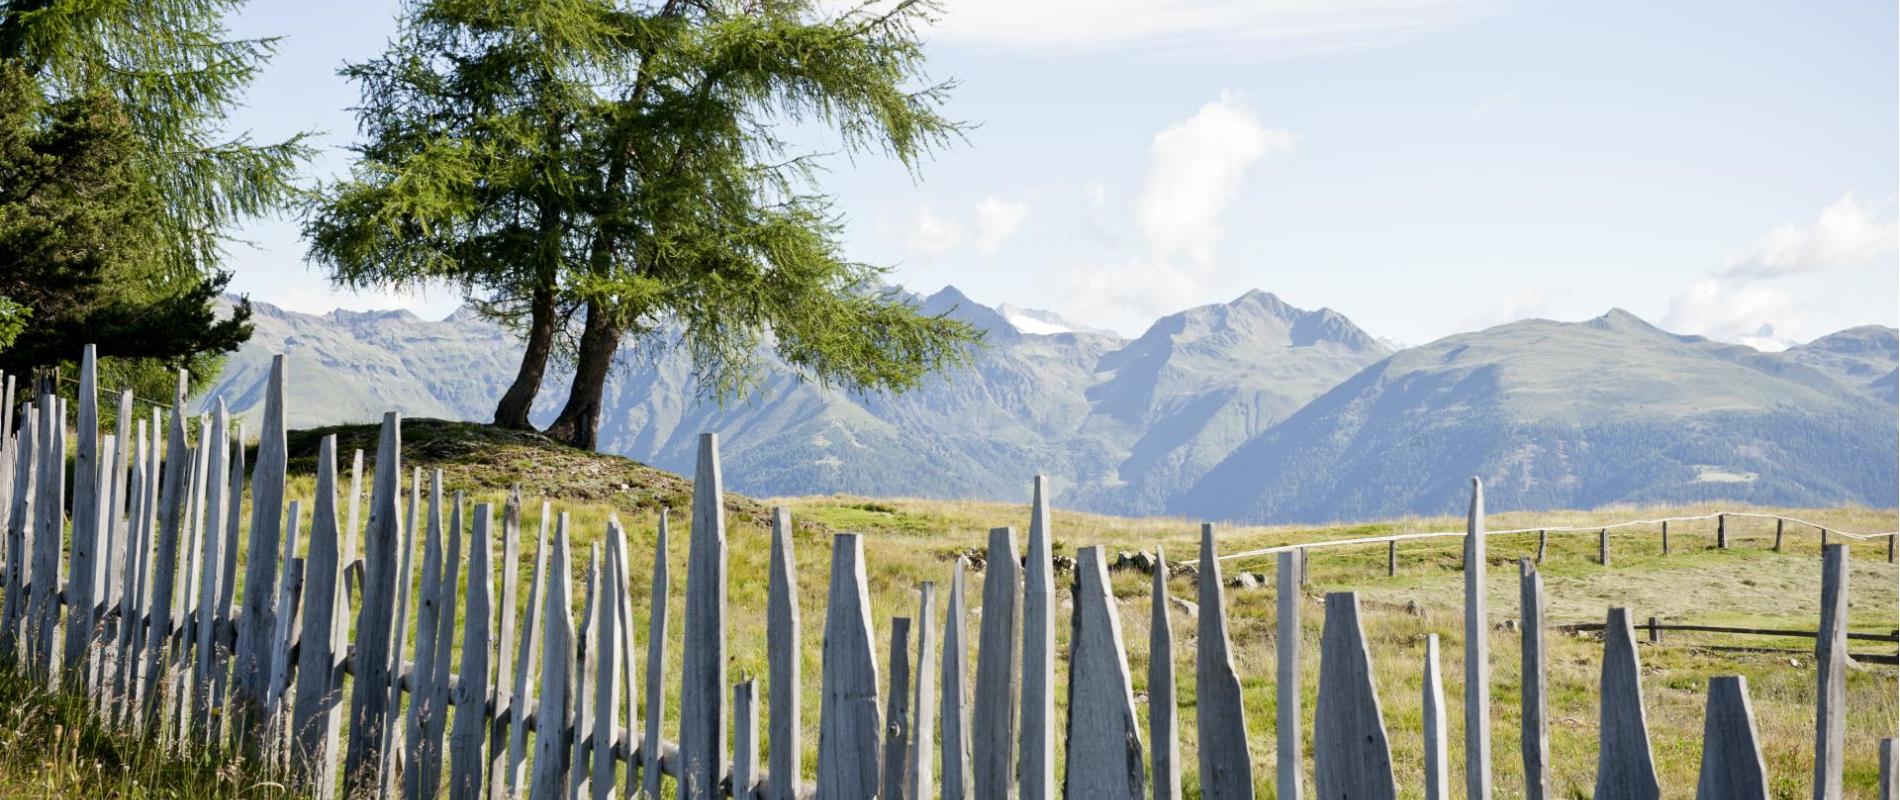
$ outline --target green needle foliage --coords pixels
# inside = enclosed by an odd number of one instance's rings
[[[218,320],[212,304],[230,280],[219,264],[234,225],[288,207],[297,196],[296,167],[310,153],[301,136],[265,145],[223,129],[223,120],[271,54],[273,41],[230,39],[221,19],[240,5],[239,0],[0,0],[0,276],[0,338],[11,325],[19,330],[10,342],[0,339],[0,369],[16,372],[73,360],[85,342],[98,343],[109,375],[159,385],[139,388],[159,398],[171,395],[163,373],[180,366],[209,367],[249,336],[249,305],[241,302],[229,318]]]
[[[444,282],[458,286],[483,312],[516,328],[527,342],[522,368],[497,409],[497,423],[522,428],[550,357],[571,358],[575,375],[567,406],[549,432],[575,445],[593,446],[606,371],[624,337],[648,347],[689,347],[702,394],[725,400],[752,389],[767,346],[809,380],[867,390],[904,390],[933,370],[961,363],[980,336],[963,322],[925,314],[883,281],[886,269],[845,259],[839,250],[841,223],[815,182],[816,155],[796,149],[783,131],[829,134],[846,155],[882,154],[912,167],[960,135],[960,125],[939,114],[951,85],[927,81],[916,31],[933,8],[921,2],[829,13],[813,1],[627,3],[614,0],[425,0],[407,8],[400,35],[379,58],[344,69],[362,88],[360,156],[351,179],[324,188],[305,224],[312,256],[343,286],[398,287]]]

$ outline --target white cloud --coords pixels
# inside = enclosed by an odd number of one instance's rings
[[[926,258],[933,258],[944,255],[965,245],[969,236],[966,226],[956,219],[942,214],[930,206],[924,206],[915,212],[908,224],[904,240],[904,249],[911,255]]]
[[[1228,211],[1251,169],[1267,154],[1291,150],[1295,138],[1288,131],[1264,127],[1255,113],[1233,95],[1225,93],[1218,99],[1202,106],[1194,115],[1157,133],[1151,145],[1148,171],[1133,209],[1141,253],[1131,253],[1117,263],[1087,265],[1072,271],[1071,280],[1080,299],[1092,306],[1134,318],[1173,311],[1196,298],[1213,266]]]
[[[1028,202],[1006,200],[990,195],[978,203],[975,213],[975,232],[973,246],[978,255],[994,255],[1003,242],[1012,236],[1021,228],[1029,213]]]
[[[1709,277],[1693,283],[1671,299],[1664,327],[1774,351],[1819,334],[1829,315],[1813,303],[1798,303],[1786,284],[1796,276],[1836,269],[1878,265],[1891,269],[1890,259],[1900,243],[1900,224],[1885,207],[1861,202],[1850,193],[1825,207],[1811,225],[1784,224],[1761,238],[1749,251]]]
[[[1029,214],[1030,206],[1026,201],[1013,201],[994,196],[986,196],[976,204],[969,218],[938,211],[935,207],[927,205],[916,210],[904,228],[902,235],[906,253],[914,257],[932,260],[967,248],[982,256],[994,255],[1006,241],[1019,231]]]
[[[1032,50],[1042,55],[1051,51],[1158,51],[1177,55],[1253,59],[1295,56],[1387,45],[1484,17],[1502,5],[1494,0],[1038,0],[1026,3],[1015,0],[951,0],[928,35],[948,41],[1008,49]]]
[[[1250,167],[1269,151],[1291,150],[1294,141],[1290,132],[1262,127],[1256,115],[1227,92],[1217,100],[1203,105],[1194,116],[1162,131],[1153,138],[1149,168],[1137,206],[1137,220],[1153,255],[1159,259],[1187,258],[1199,262],[1212,261],[1214,248],[1220,238],[1224,213]]]
[[[1812,225],[1804,228],[1791,223],[1778,228],[1763,237],[1751,251],[1730,263],[1722,273],[1723,277],[1734,279],[1764,278],[1864,264],[1893,253],[1900,244],[1900,219],[1880,213],[1883,209],[1859,201],[1850,193],[1826,207]]]
[[[1747,344],[1765,350],[1783,350],[1792,342],[1776,334],[1778,324],[1783,331],[1803,327],[1793,316],[1793,304],[1789,295],[1781,290],[1757,284],[1738,283],[1717,278],[1709,278],[1696,282],[1671,299],[1663,324],[1666,329],[1699,334],[1718,340]]]

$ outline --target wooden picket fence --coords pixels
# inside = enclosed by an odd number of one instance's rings
[[[861,537],[834,535],[824,628],[816,765],[803,765],[799,606],[790,514],[774,511],[768,576],[766,697],[753,681],[727,681],[727,549],[717,437],[700,437],[687,556],[677,741],[661,741],[670,591],[667,517],[660,518],[646,631],[634,631],[627,535],[615,520],[590,556],[576,607],[569,520],[543,512],[524,609],[515,584],[523,555],[518,494],[499,509],[445,497],[438,472],[425,502],[419,469],[403,485],[401,419],[383,418],[365,519],[359,506],[362,452],[356,452],[346,510],[340,509],[336,438],[321,441],[308,532],[299,500],[286,503],[285,360],[273,362],[255,465],[220,401],[190,441],[182,375],[170,420],[135,418],[130,393],[121,396],[116,433],[99,436],[94,350],[82,358],[76,420],[51,392],[4,414],[0,455],[0,511],[6,513],[0,655],[42,680],[87,695],[114,723],[182,747],[236,747],[284,772],[299,792],[315,797],[434,799],[660,797],[664,780],[687,798],[1180,798],[1183,774],[1166,564],[1152,572],[1149,673],[1146,729],[1140,722],[1104,550],[1077,550],[1069,637],[1066,728],[1056,730],[1056,592],[1047,483],[1037,478],[1025,551],[1012,527],[991,530],[973,652],[962,559],[951,569],[941,609],[936,585],[921,585],[917,617],[893,620],[883,691]],[[1326,595],[1311,765],[1319,798],[1395,798],[1399,790],[1355,593]],[[1193,657],[1200,793],[1211,800],[1254,797],[1256,786],[1212,526],[1203,526],[1197,576],[1199,627]],[[1646,730],[1637,651],[1629,613],[1611,608],[1603,632],[1597,798],[1656,798],[1660,792]],[[1493,796],[1484,505],[1475,480],[1465,535],[1464,797]],[[1825,550],[1817,667],[1814,797],[1840,798],[1845,736],[1847,551],[1835,544]],[[1698,798],[1767,798],[1769,787],[1743,679],[1717,676],[1710,681]],[[1532,560],[1520,559],[1524,797],[1551,797],[1542,581]],[[1308,719],[1300,705],[1298,553],[1277,553],[1277,730],[1294,731]],[[1427,643],[1423,704],[1427,798],[1450,798],[1447,708],[1435,635]],[[1276,796],[1299,798],[1303,770],[1298,735],[1277,737]],[[1882,797],[1893,797],[1894,740],[1881,741]],[[78,436],[69,476],[67,426]],[[248,481],[250,520],[239,520]],[[1058,784],[1057,736],[1066,743]]]

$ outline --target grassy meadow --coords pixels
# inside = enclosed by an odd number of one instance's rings
[[[791,508],[801,600],[806,780],[815,765],[823,626],[831,537],[835,532],[863,532],[882,680],[891,618],[916,614],[918,584],[933,580],[946,590],[957,553],[984,546],[990,527],[1015,525],[1019,544],[1027,542],[1028,477],[1022,504],[843,497],[802,497],[757,501],[728,494],[729,681],[766,677],[765,616],[770,506]],[[1611,568],[1596,564],[1596,533],[1552,534],[1544,572],[1550,623],[1601,622],[1609,605],[1627,606],[1635,621],[1654,616],[1673,622],[1814,630],[1820,595],[1817,532],[1791,524],[1783,552],[1772,552],[1773,521],[1730,519],[1730,550],[1714,549],[1714,522],[1672,525],[1673,554],[1663,557],[1655,529],[1615,532]],[[626,526],[633,557],[632,589],[636,655],[644,660],[653,551],[662,508],[672,512],[666,736],[676,729],[690,489],[686,480],[623,460],[551,448],[528,437],[488,433],[480,446],[467,446],[465,426],[424,424],[406,427],[405,467],[442,468],[447,486],[498,510],[513,482],[525,487],[522,557],[514,587],[525,602],[543,497],[569,518],[577,581],[613,516]],[[1462,580],[1460,539],[1401,543],[1398,577],[1387,577],[1384,544],[1312,551],[1302,602],[1303,747],[1310,748],[1324,593],[1358,591],[1402,797],[1422,797],[1421,676],[1426,634],[1440,635],[1448,703],[1462,703]],[[1665,797],[1692,798],[1699,764],[1704,690],[1709,675],[1746,675],[1775,797],[1807,797],[1814,725],[1812,640],[1671,633],[1659,645],[1638,639],[1651,740]],[[1595,768],[1599,637],[1553,631],[1549,636],[1550,744],[1558,797],[1589,797]],[[1518,616],[1517,558],[1536,552],[1536,535],[1492,536],[1486,581],[1491,613],[1493,754],[1498,797],[1521,796],[1518,634],[1504,625]],[[1229,625],[1242,686],[1256,784],[1262,797],[1273,797],[1275,593],[1267,588],[1228,591]],[[1875,796],[1877,739],[1893,735],[1900,712],[1893,665],[1857,664],[1848,671],[1848,796]],[[1171,559],[1194,558],[1200,529],[1193,520],[1116,518],[1064,510],[1058,486],[1052,525],[1058,555],[1098,544],[1110,551],[1163,548]],[[1461,517],[1343,525],[1220,527],[1217,536],[1222,552],[1353,537],[1463,528]],[[1896,572],[1879,541],[1852,544],[1851,627],[1856,632],[1890,632],[1896,627]],[[1146,740],[1150,576],[1125,570],[1111,575]],[[1176,608],[1173,619],[1186,793],[1198,797],[1194,752],[1194,617]],[[1490,528],[1585,525],[1716,510],[1712,506],[1493,514]],[[1894,511],[1859,509],[1725,509],[1781,512],[1846,531],[1887,531],[1897,525]],[[293,435],[289,500],[312,497],[314,438]],[[373,428],[341,428],[344,489],[351,448],[373,449]],[[1058,578],[1057,646],[1066,654],[1069,574]],[[1462,782],[1462,717],[1453,713],[1450,733],[1453,786]],[[0,788],[35,774],[21,758],[0,758]],[[971,571],[968,629],[974,647],[983,574]],[[1273,573],[1270,557],[1223,562],[1223,571]],[[1169,585],[1176,597],[1194,600],[1193,580],[1178,576]],[[1854,642],[1852,651],[1894,653],[1892,644]],[[1712,649],[1734,645],[1804,651],[1743,653]],[[1066,676],[1057,675],[1058,732],[1062,726]],[[258,786],[226,796],[262,796],[276,789]],[[943,626],[943,593],[930,626]],[[1309,748],[1304,780],[1312,780]]]

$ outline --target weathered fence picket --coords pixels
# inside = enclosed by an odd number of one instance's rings
[[[908,742],[911,731],[909,646],[911,619],[907,617],[894,617],[891,621],[891,634],[888,657],[890,674],[884,721],[884,738],[879,797],[885,800],[905,800],[906,780],[909,753]]]
[[[862,541],[857,534],[841,534],[834,537],[822,659],[821,700],[816,795],[819,800],[858,800],[876,796],[879,790],[880,721],[878,703],[877,671],[873,649],[871,611]],[[1006,793],[988,796],[1007,797]]]
[[[1009,798],[1014,777],[1014,749],[1018,682],[1015,662],[1021,633],[1020,603],[1022,588],[1014,528],[1001,527],[990,530],[986,554],[972,719],[972,780],[970,796],[978,798]],[[838,559],[833,555],[834,585]]]
[[[539,724],[536,734],[530,798],[562,798],[568,794],[569,722],[569,693],[572,682],[575,632],[566,577],[570,574],[568,515],[562,512],[556,525],[549,558],[544,606],[538,611],[543,617],[540,631],[542,667],[537,715]]]
[[[394,711],[389,695],[392,651],[400,652],[401,641],[391,642],[393,627],[381,624],[394,613],[394,596],[399,575],[396,569],[398,540],[403,536],[398,512],[401,502],[400,417],[392,412],[384,416],[378,442],[367,527],[364,536],[365,586],[355,628],[354,675],[343,785],[345,798],[371,797],[382,789],[389,720]]]
[[[481,800],[487,764],[484,754],[485,719],[481,711],[489,696],[488,688],[491,629],[491,579],[489,563],[493,518],[491,505],[484,503],[474,505],[469,548],[466,596],[459,682],[453,691],[457,709],[449,743],[450,763],[449,800]]]
[[[1149,668],[1147,679],[1151,750],[1150,769],[1154,800],[1180,800],[1183,796],[1180,769],[1177,692],[1174,675],[1173,630],[1169,606],[1171,599],[1168,587],[1169,570],[1164,552],[1158,547],[1154,557],[1150,612]],[[961,563],[957,575],[961,581]],[[1297,796],[1288,796],[1290,800],[1297,800]]]
[[[1439,638],[1437,634],[1428,634],[1421,687],[1421,710],[1423,731],[1425,794],[1426,800],[1449,800],[1449,759],[1446,713],[1442,674],[1439,658]]]
[[[337,738],[340,730],[340,703],[343,684],[342,658],[348,647],[345,617],[347,599],[341,596],[341,563],[335,498],[337,481],[335,461],[336,437],[332,434],[321,439],[317,461],[316,495],[309,541],[305,558],[305,596],[296,676],[290,769],[298,788],[316,797],[329,798],[335,794]]]
[[[1609,610],[1603,634],[1604,646],[1599,693],[1599,751],[1595,797],[1601,800],[1655,800],[1660,792],[1647,730],[1645,705],[1641,694],[1639,665],[1634,635],[1627,609],[1617,607]]]
[[[665,653],[667,637],[668,598],[670,575],[668,565],[668,513],[662,508],[658,523],[651,581],[649,632],[646,652],[645,697],[643,712],[644,733],[640,750],[640,764],[642,776],[642,792],[649,797],[659,797],[662,772],[661,752],[663,748],[662,729],[665,696],[663,686]]]
[[[1074,800],[1144,800],[1146,771],[1118,611],[1109,586],[1107,563],[1100,546],[1080,548],[1076,554],[1076,586],[1070,642],[1066,780],[1064,796]]]
[[[967,691],[969,671],[965,569],[967,560],[960,556],[954,562],[949,599],[946,606],[940,684],[940,693],[942,797],[946,800],[967,800],[973,784],[971,735],[972,721]],[[780,793],[776,791],[768,800],[794,800],[795,794]],[[775,757],[772,767],[775,787],[779,785],[780,765]],[[797,773],[787,770],[785,782],[794,785]],[[775,718],[783,707],[774,701],[772,712]],[[795,719],[797,706],[794,700],[790,707]],[[772,745],[775,756],[779,743],[775,739]]]
[[[1709,680],[1703,737],[1702,757],[1696,795],[1699,800],[1765,800],[1769,797],[1767,772],[1758,741],[1745,678],[1741,676],[1714,676]]]
[[[1050,800],[1055,792],[1054,616],[1055,612],[1053,560],[1049,486],[1046,476],[1037,475],[1034,481],[1029,536],[1024,565],[1022,615],[1021,726],[1019,732],[1018,791],[1020,800]]]
[[[1464,705],[1466,797],[1470,800],[1490,800],[1492,788],[1492,766],[1490,716],[1490,665],[1488,604],[1485,591],[1487,563],[1485,513],[1482,482],[1473,476],[1467,523],[1464,609],[1465,613],[1464,640]]]
[[[802,772],[801,664],[802,644],[792,521],[788,508],[773,508],[767,606],[767,650],[769,681],[768,743],[770,780],[766,788],[766,800],[797,800],[800,776]],[[957,620],[955,633],[946,631],[946,646],[964,647],[960,633],[961,623]],[[950,734],[949,709],[945,709],[946,736]],[[948,698],[950,676],[946,673],[946,694]],[[950,770],[950,760],[946,755],[945,770]],[[949,640],[954,634],[957,638],[953,646]]]
[[[1526,800],[1545,800],[1551,793],[1548,730],[1548,701],[1545,638],[1545,612],[1542,577],[1529,559],[1519,559],[1521,662],[1520,749],[1524,768]]]
[[[935,658],[936,640],[930,622],[934,615],[935,597],[935,583],[927,581],[919,585],[919,610],[916,618],[918,632],[911,707],[912,721],[905,770],[906,797],[910,800],[935,800],[935,772],[933,747],[936,734],[935,699],[937,673],[930,668]]]
[[[1303,792],[1299,730],[1301,726],[1300,660],[1302,636],[1300,618],[1301,591],[1299,587],[1297,555],[1291,551],[1277,554],[1276,573],[1276,732],[1276,796],[1288,800],[1299,800]]]
[[[1202,525],[1200,557],[1197,563],[1199,620],[1196,654],[1196,720],[1201,739],[1198,757],[1202,796],[1208,800],[1251,800],[1254,796],[1250,749],[1242,708],[1239,679],[1233,664],[1224,603],[1224,588],[1215,548],[1215,532],[1212,524]]]
[[[693,491],[693,514],[689,541],[681,676],[679,745],[681,759],[680,796],[686,800],[709,798],[717,793],[726,760],[726,737],[724,699],[728,690],[726,646],[727,551],[725,513],[717,435],[701,434]]]
[[[1821,617],[1816,642],[1815,661],[1817,679],[1815,753],[1813,777],[1813,797],[1817,800],[1838,800],[1842,796],[1845,741],[1848,601],[1848,553],[1845,544],[1824,545],[1822,565]]]
[[[1370,657],[1359,618],[1359,605],[1356,593],[1338,592],[1326,595],[1324,625],[1321,638],[1321,667],[1314,727],[1315,792],[1321,798],[1353,798],[1357,800],[1392,800],[1396,795],[1389,744],[1371,668]]]

